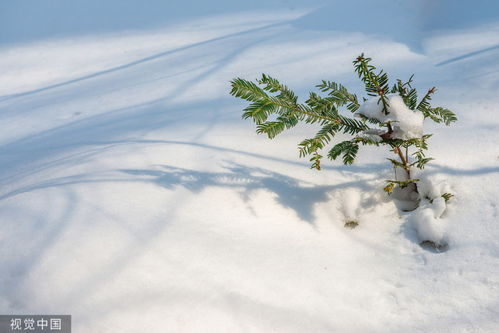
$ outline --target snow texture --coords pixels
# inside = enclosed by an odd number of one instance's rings
[[[392,137],[394,138],[406,140],[414,138],[421,138],[423,134],[423,126],[424,116],[419,110],[410,110],[405,104],[402,98],[397,94],[388,94],[386,97],[388,104],[387,109],[388,113],[386,115],[383,109],[383,103],[381,102],[379,97],[372,97],[362,104],[355,114],[358,115],[362,115],[371,119],[375,119],[383,123],[390,122],[392,125],[393,130]]]
[[[437,245],[445,245],[447,241],[446,237],[447,221],[441,218],[446,208],[446,206],[444,198],[437,198],[431,203],[426,203],[421,206],[410,216],[409,221],[413,224],[417,231],[420,241],[430,241]]]
[[[0,160],[0,313],[7,314],[71,313],[74,333],[129,332],[499,332],[499,127],[497,83],[499,79],[499,4],[489,0],[484,7],[472,2],[441,1],[435,7],[415,1],[340,1],[333,3],[301,0],[208,1],[71,0],[0,2]],[[353,71],[352,60],[363,52],[394,79],[411,77],[420,92],[436,85],[434,103],[456,111],[459,121],[452,127],[427,122],[425,132],[433,134],[428,155],[436,158],[420,174],[421,207],[412,212],[401,211],[382,189],[393,175],[387,156],[374,147],[362,147],[355,164],[346,167],[339,162],[323,163],[323,171],[310,170],[308,161],[297,158],[296,144],[317,131],[317,126],[299,126],[271,140],[256,134],[253,122],[240,120],[245,103],[229,96],[229,81],[235,77],[251,79],[266,73],[280,79],[303,98],[322,79],[340,82],[361,98],[364,89]],[[399,135],[419,136],[420,115],[408,113],[393,96],[394,113],[408,128],[399,126]],[[448,251],[432,251],[419,245],[424,238],[448,244]],[[439,196],[448,191],[455,195],[445,206]],[[354,230],[343,227],[350,219],[360,223]],[[348,138],[337,134],[332,144]]]
[[[417,231],[420,241],[429,241],[439,246],[445,246],[448,240],[447,235],[448,222],[443,216],[447,208],[446,200],[441,195],[448,194],[453,194],[454,192],[449,185],[444,179],[436,179],[423,176],[418,184],[418,189],[421,201],[418,209],[410,216],[409,221]]]

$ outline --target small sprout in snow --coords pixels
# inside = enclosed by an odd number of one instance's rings
[[[447,202],[453,197],[454,197],[454,195],[450,193],[445,193],[441,195],[442,199],[443,197],[446,203]]]
[[[358,222],[352,220],[350,221],[345,222],[344,227],[346,228],[353,229],[357,227],[358,226]]]
[[[450,193],[443,193],[441,196],[445,201],[446,204],[453,196],[454,198],[454,195]],[[430,199],[427,195],[425,198],[426,199],[430,202],[428,203],[433,203],[434,199]]]

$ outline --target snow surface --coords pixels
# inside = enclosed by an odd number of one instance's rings
[[[73,332],[195,332],[499,332],[499,128],[497,84],[499,80],[499,20],[494,2],[486,2],[488,7],[443,0],[437,9],[424,2],[419,5],[424,17],[439,21],[441,12],[466,14],[447,26],[429,24],[413,8],[417,2],[383,0],[364,14],[348,10],[360,1],[326,3],[298,0],[242,2],[151,1],[147,10],[141,1],[70,1],[1,2],[0,7],[0,160],[0,312],[15,314],[64,313],[73,315]],[[414,72],[417,89],[440,88],[432,102],[454,110],[460,120],[453,126],[426,123],[432,160],[421,175],[430,182],[424,191],[438,200],[423,202],[416,212],[401,212],[381,189],[392,174],[387,156],[370,147],[363,147],[354,166],[325,161],[323,171],[310,170],[307,161],[298,159],[296,144],[316,132],[317,127],[300,126],[271,141],[255,134],[254,124],[240,119],[244,103],[229,96],[229,80],[235,77],[257,78],[263,71],[285,82],[302,97],[322,79],[341,82],[360,96],[362,89],[350,62],[363,52],[394,78],[406,79]],[[448,245],[446,252],[420,247],[420,236],[444,240]],[[455,195],[444,208],[438,196],[447,187]],[[390,26],[390,16],[406,22],[402,30]],[[351,219],[360,223],[354,230],[343,227]],[[343,27],[335,22],[363,22]],[[384,21],[379,31],[370,23]]]
[[[420,198],[419,207],[411,215],[408,220],[415,228],[421,241],[428,241],[432,242],[438,246],[443,247],[447,246],[447,224],[449,221],[443,217],[447,209],[447,203],[443,195],[456,193],[445,180],[437,177],[427,177],[423,174],[419,179],[418,186],[418,190]],[[414,171],[421,174],[420,170]]]
[[[446,209],[445,199],[441,197],[433,200],[432,203],[425,202],[420,205],[415,212],[412,213],[409,219],[413,224],[418,233],[418,236],[421,241],[430,241],[439,246],[444,246],[447,242],[446,235],[447,237],[447,220],[441,218]]]
[[[378,97],[371,97],[359,107],[355,114],[364,116],[384,123],[389,122],[392,124],[393,131],[392,136],[393,138],[406,140],[416,138],[421,138],[423,134],[423,129],[424,115],[418,110],[410,110],[405,104],[401,96],[397,94],[387,94],[386,97],[388,103],[387,112],[385,115],[383,104]],[[368,135],[377,134],[369,132]]]

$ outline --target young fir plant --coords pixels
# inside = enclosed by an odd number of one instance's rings
[[[454,113],[444,107],[432,107],[430,103],[432,95],[437,91],[435,87],[428,90],[419,101],[417,91],[412,85],[413,75],[405,83],[398,79],[390,88],[387,74],[382,70],[378,71],[370,63],[372,59],[366,57],[362,54],[353,61],[355,71],[364,84],[367,97],[360,102],[357,96],[351,93],[342,85],[334,82],[324,81],[316,87],[328,95],[324,97],[312,91],[305,103],[298,103],[298,98],[293,91],[275,79],[265,74],[256,83],[239,78],[231,81],[232,88],[231,95],[249,101],[250,105],[244,109],[243,119],[251,118],[257,125],[256,133],[264,133],[271,139],[286,129],[292,128],[301,122],[321,125],[320,130],[311,138],[303,140],[299,145],[300,157],[311,156],[312,168],[321,169],[322,150],[327,147],[338,132],[352,135],[351,139],[337,143],[328,150],[327,157],[334,160],[341,156],[343,164],[353,164],[360,145],[384,146],[396,154],[396,158],[388,158],[395,169],[404,171],[402,177],[388,180],[384,190],[391,195],[395,187],[404,188],[410,185],[417,192],[416,184],[419,179],[411,177],[411,169],[415,167],[421,169],[432,159],[424,154],[428,148],[427,141],[432,134],[423,134],[423,119],[429,119],[435,122],[449,125],[457,119]],[[344,115],[339,111],[344,107],[358,119]]]

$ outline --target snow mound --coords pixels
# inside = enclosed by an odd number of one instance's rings
[[[445,180],[441,179],[433,179],[422,177],[418,185],[418,189],[422,200],[420,206],[412,215],[409,221],[416,230],[420,241],[429,241],[438,246],[445,246],[447,243],[447,232],[448,224],[446,220],[442,218],[447,208],[446,200],[441,196],[446,193],[452,193],[451,188]]]
[[[341,211],[344,216],[346,221],[357,221],[360,213],[361,199],[361,194],[354,189],[347,189],[341,192]]]
[[[410,219],[411,223],[417,231],[420,242],[429,241],[439,246],[445,245],[447,242],[446,236],[447,226],[447,221],[441,217],[446,208],[446,204],[444,198],[438,198],[431,203],[427,203],[419,208],[411,215]]]
[[[397,94],[388,94],[387,97],[389,106],[388,107],[388,114],[384,114],[383,109],[383,104],[380,102],[378,97],[372,97],[362,104],[355,114],[360,115],[383,122],[392,122],[393,131],[392,136],[394,138],[406,140],[414,138],[420,138],[423,134],[423,126],[424,116],[419,110],[412,111],[405,104],[402,98]],[[365,133],[369,135],[374,133]]]
[[[454,192],[446,180],[438,177],[431,178],[424,175],[417,175],[420,180],[418,183],[418,190],[420,194],[421,198],[425,198],[429,200],[433,200],[439,198],[446,193],[450,193]]]

